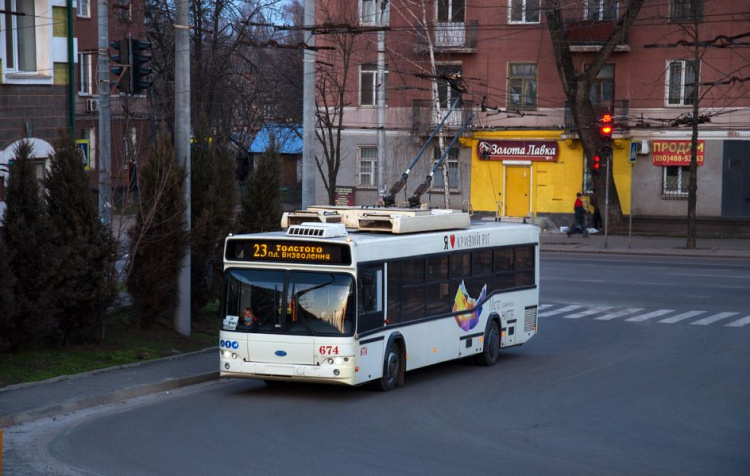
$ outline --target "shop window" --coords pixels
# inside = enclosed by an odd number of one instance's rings
[[[688,187],[690,179],[690,166],[665,166],[663,172],[663,180],[662,199],[686,199],[688,195]]]

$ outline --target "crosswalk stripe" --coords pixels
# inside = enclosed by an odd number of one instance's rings
[[[579,318],[596,314],[612,309],[612,307],[597,307],[591,309],[573,314],[568,314],[570,315],[563,316],[564,318],[573,319]]]
[[[674,312],[674,310],[668,309],[663,309],[655,311],[649,313],[638,316],[632,317],[625,320],[635,322],[640,322],[657,317]]]
[[[728,324],[726,324],[726,326],[735,327],[741,327],[750,324],[750,315],[747,316],[736,321],[734,321]]]
[[[625,316],[639,312],[645,310],[642,308],[628,308],[626,309],[605,315],[595,318],[598,320],[610,320]]]
[[[543,304],[538,306],[538,311],[540,311],[548,308],[554,306],[551,304]]]
[[[708,325],[725,318],[738,314],[737,312],[722,312],[691,323],[691,325]]]
[[[539,317],[547,317],[567,312],[579,309],[584,306],[576,305],[573,305],[551,311],[547,311],[539,314]]]
[[[669,324],[674,323],[705,313],[707,311],[690,311],[659,321],[661,323],[665,323]]]

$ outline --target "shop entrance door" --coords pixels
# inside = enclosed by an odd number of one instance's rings
[[[505,195],[506,202],[505,211],[506,216],[515,217],[526,217],[530,215],[530,202],[531,170],[531,166],[506,166]]]

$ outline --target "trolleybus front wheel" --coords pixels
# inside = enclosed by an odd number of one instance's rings
[[[383,375],[379,382],[381,391],[389,391],[396,387],[398,383],[401,370],[401,360],[398,346],[392,341],[388,346],[385,356],[384,363]]]

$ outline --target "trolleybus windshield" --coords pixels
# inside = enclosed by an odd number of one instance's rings
[[[354,334],[355,310],[354,281],[351,275],[342,273],[246,269],[228,269],[225,276],[225,302],[223,330],[253,333],[278,333],[294,335],[348,336]],[[249,307],[254,318],[244,321],[243,315]]]

